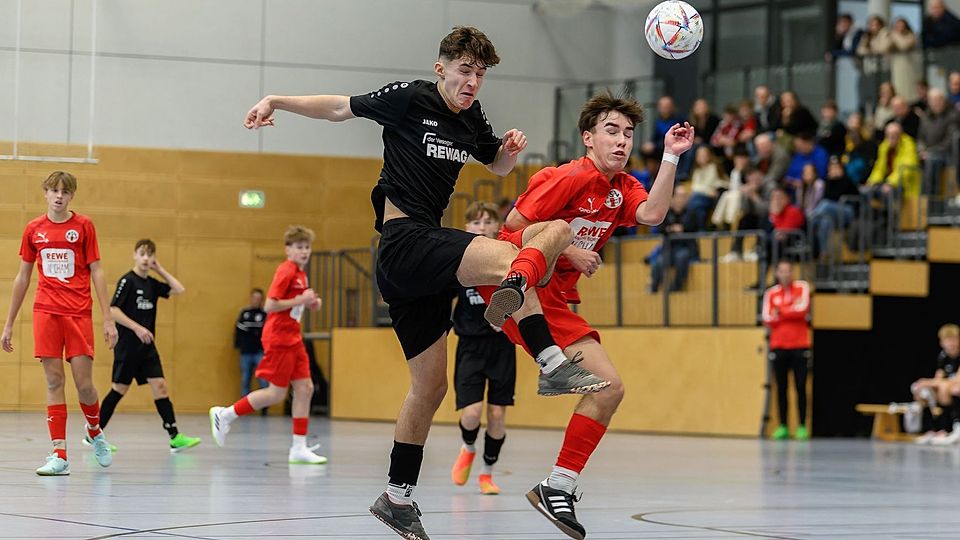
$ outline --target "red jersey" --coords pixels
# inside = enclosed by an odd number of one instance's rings
[[[45,214],[29,222],[24,230],[19,255],[24,262],[37,264],[38,282],[33,311],[75,317],[90,317],[92,310],[89,265],[101,259],[94,224],[88,217],[73,212],[71,217],[63,223],[55,223]]]
[[[801,280],[794,280],[787,288],[778,284],[767,290],[764,295],[762,315],[764,324],[770,328],[769,349],[805,349],[810,347],[809,329],[807,320],[810,304],[810,292],[808,283]]]
[[[789,203],[779,214],[770,213],[769,218],[775,230],[794,230],[803,229],[805,221],[804,213],[797,207]]]
[[[261,340],[265,350],[271,347],[291,347],[300,344],[302,340],[300,322],[305,306],[299,305],[286,310],[269,313],[263,328]],[[301,294],[309,287],[306,273],[293,262],[286,260],[278,267],[266,298],[278,300],[289,300]]]
[[[590,158],[584,157],[560,166],[544,168],[531,177],[527,189],[518,199],[515,206],[522,216],[533,223],[561,219],[569,223],[574,236],[573,245],[588,250],[599,251],[618,226],[636,226],[636,213],[640,204],[648,199],[648,193],[634,177],[625,172],[619,172],[610,180],[599,170]],[[556,264],[554,279],[562,279],[564,291],[572,292],[580,275],[565,258],[561,257]],[[499,236],[504,239],[511,234],[505,227]],[[573,296],[567,299],[576,302],[577,298]]]

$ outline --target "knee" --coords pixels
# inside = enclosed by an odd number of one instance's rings
[[[607,414],[613,414],[623,400],[625,391],[624,385],[620,379],[611,380],[611,385],[597,394],[593,394],[595,401],[602,411]]]
[[[167,397],[168,393],[168,388],[166,384],[165,380],[161,379],[155,383],[154,388],[154,392],[160,397]]]
[[[488,407],[487,414],[487,421],[488,425],[498,424],[502,424],[504,422],[505,414],[505,408],[497,406]]]
[[[559,236],[564,240],[564,244],[570,244],[573,240],[573,233],[568,223],[563,220],[554,220],[549,223],[548,228],[552,234],[555,234]]]
[[[47,374],[47,389],[51,391],[62,390],[64,386],[65,380],[65,375],[58,373],[56,374]]]
[[[435,378],[425,381],[421,381],[415,386],[414,391],[415,395],[424,402],[431,405],[435,409],[439,407],[445,396],[448,388],[446,377]]]
[[[296,395],[311,396],[313,395],[315,387],[312,380],[306,380],[295,387],[294,391]]]
[[[79,380],[76,384],[76,388],[79,395],[85,398],[85,401],[89,401],[91,399],[95,399],[96,394],[96,390],[94,384],[90,381],[85,381],[81,382]]]

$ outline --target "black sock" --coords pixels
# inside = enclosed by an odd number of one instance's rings
[[[485,432],[485,437],[483,458],[486,465],[491,466],[495,464],[498,460],[501,449],[505,441],[505,436],[500,439],[496,439],[490,436],[489,433]]]
[[[104,398],[100,406],[100,428],[104,429],[108,423],[114,412],[117,405],[124,395],[112,389]]]
[[[474,445],[478,437],[480,426],[478,425],[475,429],[471,430],[466,429],[463,425],[461,420],[459,425],[461,432],[463,442],[468,445]]]
[[[398,486],[408,485],[413,486],[417,484],[423,458],[424,446],[420,445],[399,442],[395,441],[391,454],[391,461],[389,471],[389,483]]]
[[[524,318],[518,322],[518,327],[521,334],[522,338],[536,359],[545,349],[557,345],[551,334],[543,314],[535,314]]]
[[[171,439],[175,437],[178,433],[173,406],[169,398],[165,397],[165,398],[156,399],[154,403],[159,414],[162,419],[164,429],[166,429]]]

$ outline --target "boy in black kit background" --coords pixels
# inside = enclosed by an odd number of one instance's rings
[[[133,255],[134,268],[119,279],[111,305],[111,311],[119,326],[119,338],[115,350],[111,390],[101,404],[101,426],[105,426],[109,421],[117,405],[135,378],[139,385],[149,382],[157,410],[170,437],[169,444],[171,453],[177,453],[200,443],[200,439],[186,436],[178,431],[175,418],[155,341],[156,306],[159,299],[181,294],[185,291],[184,286],[157,261],[155,243],[147,238],[136,243]],[[164,280],[159,280],[149,275],[152,269]]]
[[[487,422],[483,452],[484,466],[478,478],[480,493],[487,495],[496,495],[501,491],[492,479],[493,465],[497,462],[505,437],[505,419],[506,407],[513,406],[516,380],[516,348],[500,329],[490,325],[484,317],[486,306],[478,291],[471,287],[460,288],[453,316],[454,331],[459,337],[456,354],[454,381],[457,409],[462,411],[459,423],[463,442],[451,472],[452,481],[457,485],[464,485],[469,478],[476,451],[475,445],[480,429],[485,387],[487,391]],[[495,238],[501,225],[496,207],[479,201],[468,206],[465,215],[467,232]]]

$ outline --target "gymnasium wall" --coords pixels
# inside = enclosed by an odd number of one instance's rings
[[[432,79],[439,40],[456,24],[476,25],[495,42],[503,62],[490,72],[480,98],[493,125],[501,133],[515,126],[527,132],[531,152],[545,152],[552,135],[555,87],[572,82],[631,77],[652,73],[652,55],[634,52],[645,49],[642,30],[646,9],[591,8],[574,17],[535,14],[530,0],[144,0],[98,1],[94,141],[99,145],[376,157],[382,154],[379,126],[363,120],[335,126],[290,115],[279,115],[276,128],[249,133],[240,126],[244,113],[264,94],[361,94],[395,80]],[[85,144],[89,129],[92,0],[32,0],[23,2],[19,134],[22,141]],[[0,118],[13,119],[17,0],[0,0]],[[0,122],[0,142],[14,139],[14,122]]]

